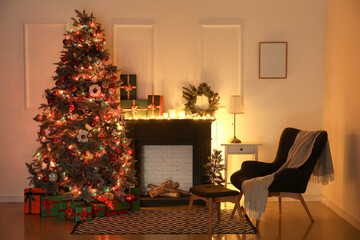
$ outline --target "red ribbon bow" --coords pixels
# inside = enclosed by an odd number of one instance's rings
[[[132,86],[130,82],[129,75],[127,75],[127,85],[124,85],[120,87],[120,88],[125,90],[127,93],[127,99],[130,99],[130,92],[134,89],[136,89],[136,86]]]
[[[51,199],[50,201],[48,195],[44,201],[42,201],[43,206],[44,204],[43,209],[46,209],[47,211],[47,216],[49,216],[49,208],[53,208],[53,204],[52,206],[53,201]]]
[[[78,215],[82,216],[80,218],[80,220],[84,221],[88,219],[89,219],[89,214],[86,210],[86,207],[83,207],[83,211]]]
[[[155,103],[154,97],[156,96],[152,95],[152,102],[149,106],[148,104],[148,108],[151,112],[152,110],[152,117],[154,117],[155,111],[157,109],[161,109],[161,107],[162,106],[156,106]],[[163,112],[161,110],[159,111]],[[160,114],[162,114],[161,112]]]
[[[70,200],[67,204],[67,208],[65,210],[65,219],[70,219],[71,217],[74,218],[74,211],[70,206],[71,201]]]

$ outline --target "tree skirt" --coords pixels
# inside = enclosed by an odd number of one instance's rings
[[[188,225],[185,221],[187,210],[160,210],[136,210],[116,216],[95,218],[89,222],[80,222],[73,229],[72,234],[92,234],[97,235],[108,234],[208,234],[209,230],[208,211],[207,209],[195,209],[191,211],[191,215]],[[243,229],[237,212],[232,220],[231,218],[230,220],[231,210],[226,209],[221,211],[221,219],[218,223],[215,210],[213,216],[213,234],[252,234],[256,233],[256,229],[251,222],[246,214],[244,218],[245,229]]]

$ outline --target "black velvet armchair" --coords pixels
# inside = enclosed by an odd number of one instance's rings
[[[280,192],[293,193],[299,198],[309,217],[312,222],[314,221],[301,194],[305,192],[311,175],[314,168],[320,155],[323,150],[327,140],[327,131],[322,131],[316,138],[312,152],[309,158],[303,165],[298,168],[287,168],[282,170],[275,174],[274,180],[268,189],[269,191],[269,196],[279,196],[279,210],[281,214],[281,201]],[[232,175],[230,179],[232,184],[241,191],[241,186],[244,181],[253,178],[267,175],[275,172],[285,163],[288,153],[294,142],[297,134],[301,130],[293,128],[286,128],[281,135],[276,156],[273,162],[269,163],[257,161],[246,161],[242,163],[241,169],[234,173]]]

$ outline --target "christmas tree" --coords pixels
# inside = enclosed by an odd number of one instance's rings
[[[223,161],[221,153],[221,151],[219,150],[214,149],[212,155],[208,157],[208,162],[205,167],[207,171],[207,174],[209,178],[209,182],[213,184],[222,185],[225,181],[222,176],[221,170],[222,171],[225,169],[224,164],[220,163]]]
[[[130,140],[126,138],[124,121],[122,117],[117,95],[115,90],[121,85],[116,75],[117,68],[109,63],[109,54],[104,48],[105,43],[104,32],[100,24],[96,23],[94,15],[89,15],[85,12],[76,11],[79,20],[73,19],[76,30],[71,30],[66,33],[63,41],[64,49],[61,53],[60,61],[57,63],[56,74],[53,78],[55,84],[54,88],[44,90],[47,102],[39,107],[43,111],[33,119],[39,122],[38,140],[40,144],[31,163],[26,164],[31,174],[30,185],[45,189],[48,195],[67,194],[74,200],[80,200],[91,201],[98,197],[109,199],[124,199],[128,192],[131,185],[135,183],[134,161],[132,157],[133,151],[129,146]]]

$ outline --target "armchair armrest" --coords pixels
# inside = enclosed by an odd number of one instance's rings
[[[269,191],[272,192],[284,192],[301,193],[305,192],[309,179],[309,177],[307,173],[303,170],[298,168],[287,168],[282,170],[275,174],[274,180],[273,182],[269,187]]]
[[[270,174],[276,171],[277,170],[277,166],[275,164],[271,163],[255,161],[244,161],[241,166],[241,172],[246,173],[246,175],[257,176],[262,176]]]

